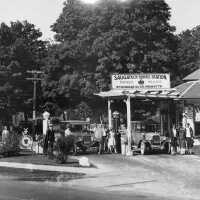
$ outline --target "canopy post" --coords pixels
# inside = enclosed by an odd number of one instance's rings
[[[108,100],[108,128],[111,129],[112,127],[112,117],[111,104],[112,102],[109,98]]]
[[[127,115],[127,130],[128,146],[127,155],[132,155],[131,144],[132,140],[131,131],[131,100],[130,96],[128,96],[126,101]]]

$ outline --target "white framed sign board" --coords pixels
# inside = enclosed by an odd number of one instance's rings
[[[166,73],[143,73],[139,74],[115,74],[111,75],[112,89],[154,89],[168,89],[171,87],[170,84],[170,74]]]

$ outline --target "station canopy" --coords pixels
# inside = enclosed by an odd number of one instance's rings
[[[200,80],[200,69],[196,70],[190,74],[186,76],[183,80],[186,81],[190,81],[194,80],[192,81],[196,80]]]
[[[183,80],[185,82],[175,87],[176,90],[180,93],[179,98],[182,99],[189,99],[200,100],[200,69],[198,69],[196,70],[190,74],[186,76]]]
[[[193,99],[200,100],[200,69],[199,69],[185,77],[183,80],[185,82],[173,88],[170,88],[170,79],[168,74],[143,74],[121,75],[112,75],[112,89],[108,91],[103,91],[95,95],[105,98],[114,97],[122,97],[129,96],[132,98],[146,98],[177,99],[175,100]],[[128,88],[131,84],[135,86],[132,88]],[[154,87],[159,82],[158,88]],[[141,84],[142,83],[143,88],[139,88]],[[150,88],[146,88],[147,84]]]
[[[179,85],[175,87],[176,91],[179,92],[179,99],[200,99],[200,80],[195,80],[197,81],[189,81]]]
[[[116,97],[125,96],[129,96],[133,98],[168,98],[166,99],[174,98],[178,98],[179,94],[176,90],[177,89],[171,89],[153,90],[119,90],[121,89],[117,90],[113,89],[112,90],[98,93],[97,95],[103,97]]]

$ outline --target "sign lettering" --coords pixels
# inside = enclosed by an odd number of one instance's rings
[[[146,74],[113,74],[112,77],[112,88],[115,89],[169,89],[170,87],[170,75],[166,73],[160,74],[162,73],[148,73]]]

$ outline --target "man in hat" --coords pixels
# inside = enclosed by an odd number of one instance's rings
[[[55,134],[53,129],[53,125],[51,124],[50,123],[45,137],[44,146],[44,153],[49,155],[49,156],[53,155],[53,147],[55,140]]]

